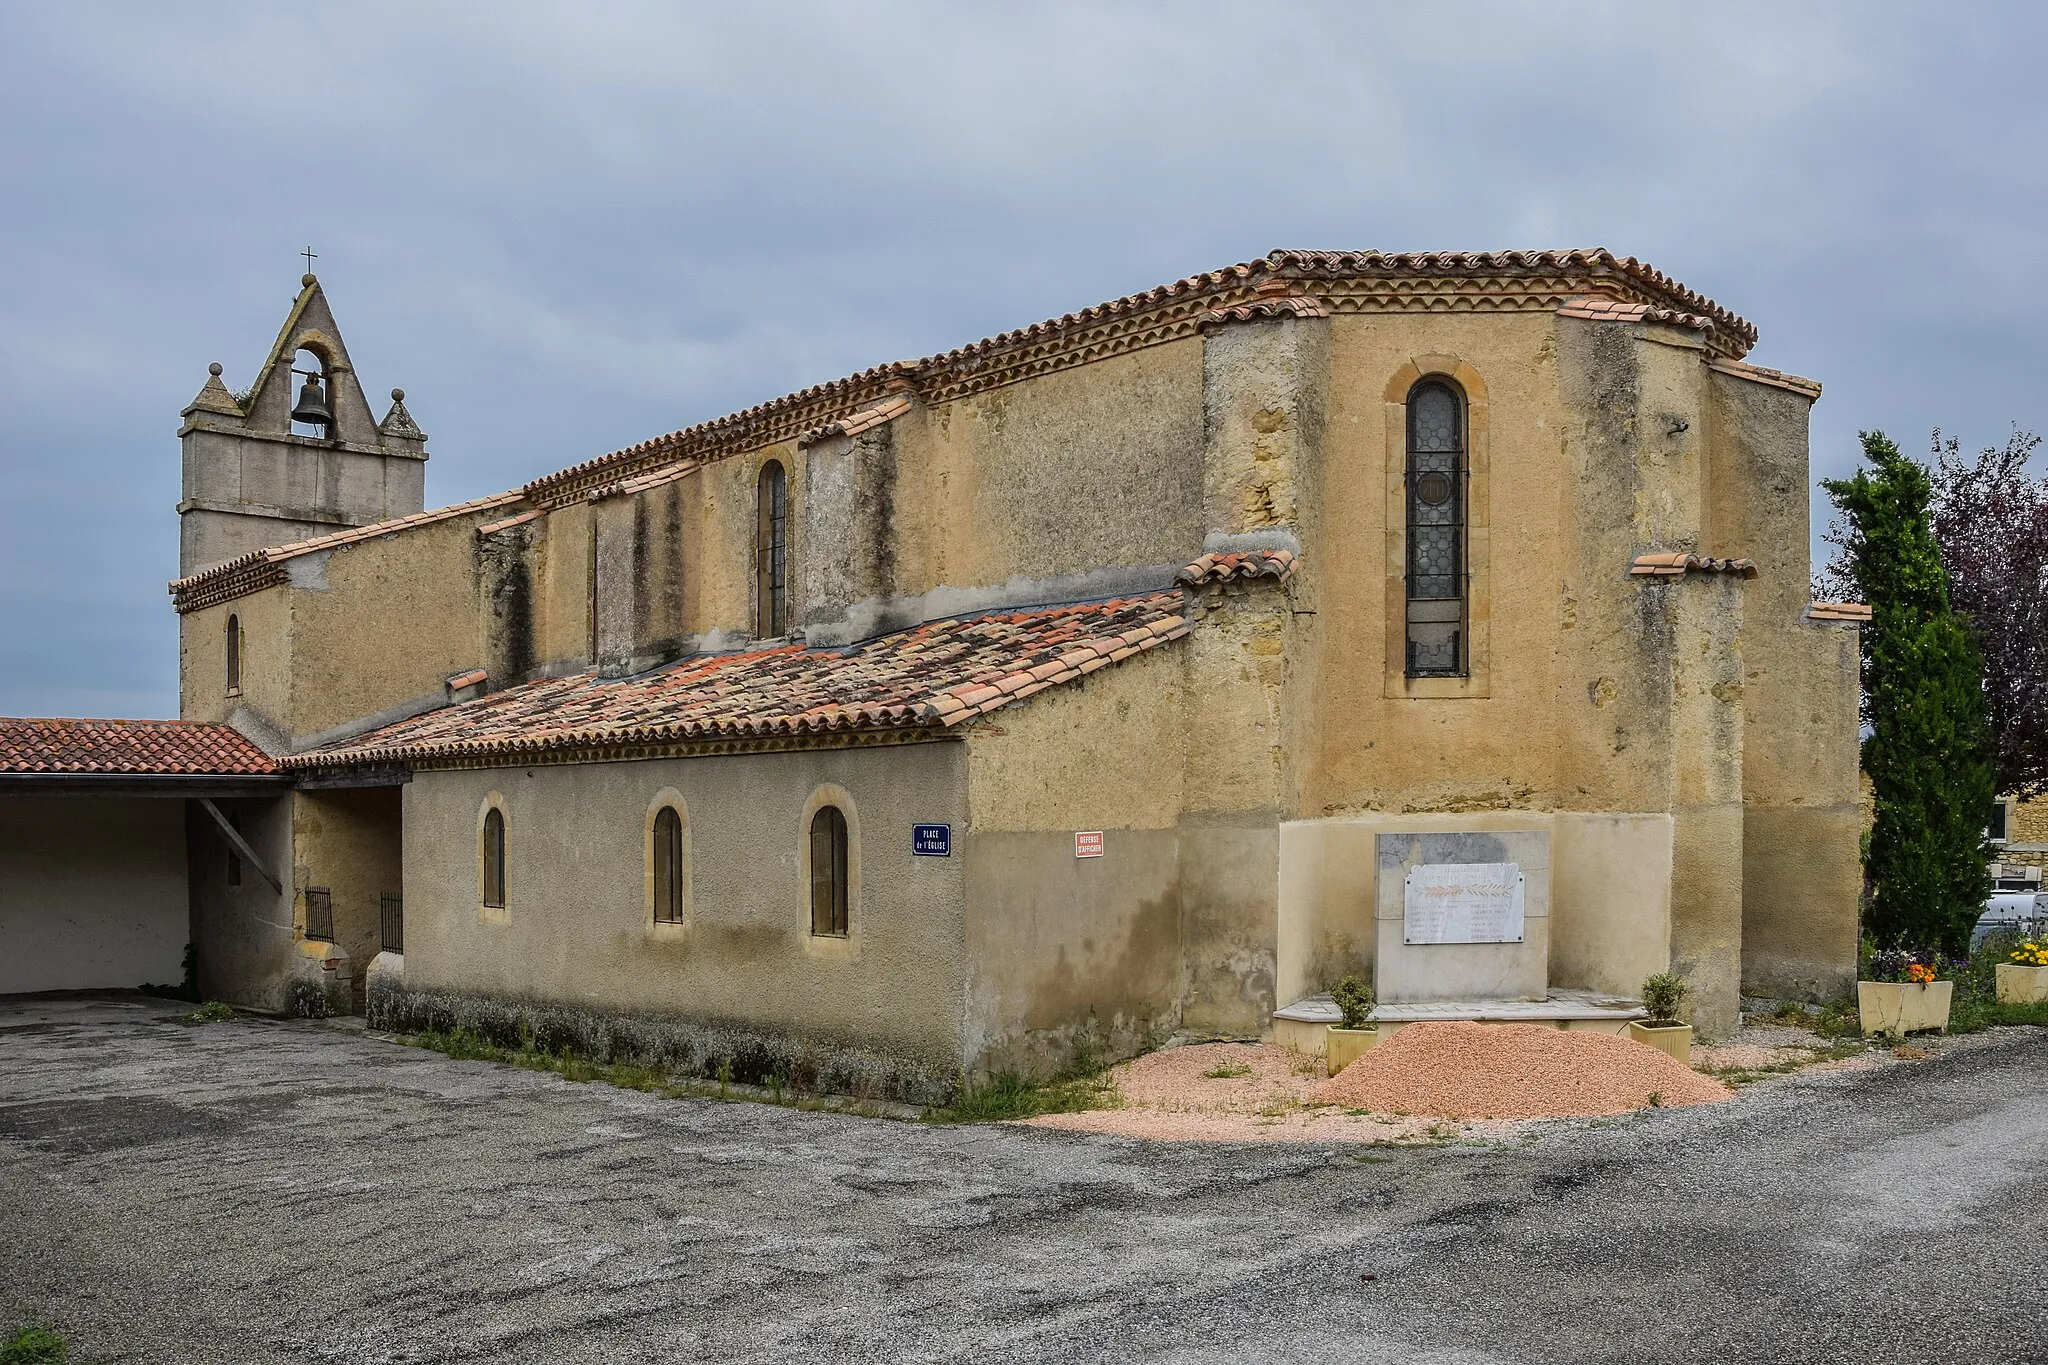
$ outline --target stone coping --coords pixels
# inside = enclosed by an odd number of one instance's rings
[[[1376,1023],[1408,1023],[1434,1021],[1539,1022],[1582,1019],[1645,1020],[1648,1013],[1637,1001],[1584,990],[1552,989],[1544,1000],[1488,1000],[1416,1002],[1378,1005],[1369,1017]],[[1273,1019],[1308,1024],[1341,1024],[1342,1014],[1329,994],[1321,994],[1300,1000],[1274,1012]]]

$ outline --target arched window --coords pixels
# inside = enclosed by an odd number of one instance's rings
[[[238,616],[231,614],[227,620],[225,632],[225,665],[226,691],[228,695],[238,695],[241,690],[242,642]]]
[[[656,814],[652,834],[652,869],[654,894],[653,917],[657,923],[681,923],[684,918],[685,899],[684,886],[684,830],[680,815],[674,807],[664,805]]]
[[[485,814],[482,841],[481,891],[483,906],[500,910],[506,906],[506,830],[502,811],[493,805]]]
[[[757,635],[766,638],[781,637],[787,630],[786,566],[787,562],[787,489],[785,472],[780,462],[770,461],[762,467],[757,488]]]
[[[846,937],[849,931],[848,904],[848,828],[844,813],[835,805],[824,805],[817,810],[810,827],[810,861],[811,931],[815,936]]]
[[[1434,378],[1422,380],[1409,392],[1407,404],[1406,525],[1406,673],[1412,677],[1454,677],[1466,674],[1467,559],[1465,510],[1467,486],[1464,405],[1460,394],[1446,381]]]

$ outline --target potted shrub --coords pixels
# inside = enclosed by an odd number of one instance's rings
[[[1867,978],[1858,981],[1858,1000],[1861,1029],[1865,1036],[1882,1033],[1895,1038],[1914,1031],[1946,1031],[1952,1002],[1953,981],[1938,979],[1932,955],[1901,950],[1885,950],[1872,954]]]
[[[1689,992],[1689,985],[1683,977],[1675,973],[1665,972],[1648,976],[1642,986],[1642,1000],[1649,1017],[1646,1021],[1630,1021],[1629,1035],[1637,1041],[1659,1049],[1681,1063],[1689,1066],[1693,1028],[1679,1017],[1681,1007]]]
[[[1328,1026],[1326,1057],[1328,1075],[1335,1076],[1346,1066],[1375,1045],[1378,1039],[1378,1029],[1369,1021],[1376,1002],[1374,989],[1353,973],[1344,977],[1331,991],[1332,998],[1342,1015],[1342,1023]]]
[[[1996,998],[2000,1003],[2032,1003],[2048,1001],[2048,944],[2027,939],[2011,951],[2009,961],[1995,966]]]

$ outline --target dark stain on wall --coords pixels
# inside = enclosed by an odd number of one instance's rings
[[[1128,918],[1121,942],[1110,953],[1087,953],[1077,962],[1064,944],[1051,965],[1041,971],[1027,993],[1026,1028],[1035,1031],[1081,1026],[1094,1019],[1107,1026],[1120,1019],[1145,1027],[1172,1015],[1177,994],[1181,951],[1181,908],[1177,893],[1140,902]]]

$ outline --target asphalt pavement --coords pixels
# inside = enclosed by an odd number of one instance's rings
[[[2048,1362],[2048,1030],[2009,1030],[1943,1042],[1927,1061],[1766,1082],[1728,1104],[1545,1126],[1526,1141],[1416,1148],[1166,1145],[999,1125],[942,1127],[746,1103],[669,1099],[419,1051],[329,1024],[249,1020],[190,1027],[173,1002],[111,997],[0,1000],[0,1326],[49,1321],[89,1360],[203,1362],[1019,1361],[1314,1362],[1498,1365],[1502,1362]]]

